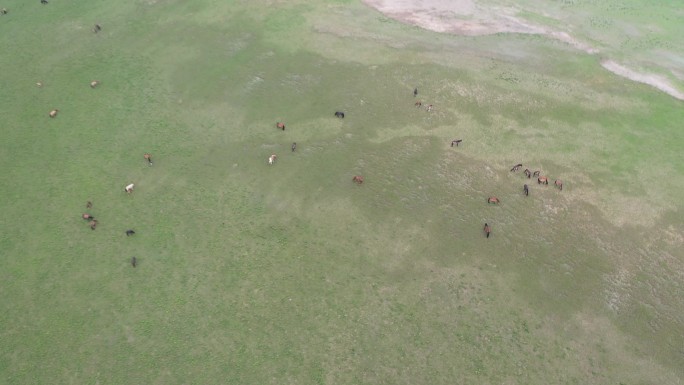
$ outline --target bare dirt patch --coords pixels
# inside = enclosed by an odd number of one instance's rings
[[[517,33],[542,35],[568,44],[574,48],[593,55],[599,53],[599,49],[573,36],[567,31],[558,30],[547,26],[535,24],[519,17],[521,9],[509,6],[485,5],[472,0],[426,0],[418,2],[410,0],[363,0],[364,3],[391,18],[437,32],[471,36],[488,35],[500,33]],[[604,60],[601,64],[606,69],[618,75],[634,81],[650,85],[680,100],[684,100],[684,94],[664,76],[647,73],[642,73],[610,60]]]

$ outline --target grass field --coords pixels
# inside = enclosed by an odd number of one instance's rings
[[[541,36],[509,34],[475,37],[436,34],[394,21],[355,1],[293,1],[139,0],[129,2],[54,0],[47,3],[6,0],[7,14],[0,16],[0,263],[0,384],[680,384],[684,382],[684,151],[684,103],[652,88],[617,76],[601,68],[600,59]],[[563,192],[508,171],[518,163],[564,182]],[[674,48],[683,43],[670,19],[659,31]],[[80,216],[87,211],[101,222],[94,232]],[[651,16],[629,12],[629,18],[605,23],[639,22]],[[636,49],[613,44],[610,53],[630,55]],[[413,107],[417,98],[435,107],[432,112]],[[481,232],[485,221],[493,227],[489,240]],[[136,183],[133,195],[122,192],[127,183]],[[485,203],[492,194],[502,200],[498,206]],[[361,187],[351,182],[354,175],[365,176]],[[275,129],[276,120],[288,123],[285,131]],[[142,158],[145,152],[153,154],[153,167]],[[271,153],[279,155],[275,165],[266,165]],[[456,137],[464,140],[458,148],[448,145]],[[521,194],[524,183],[530,184],[530,197]],[[618,35],[612,28],[602,45]],[[595,40],[598,28],[585,30]],[[344,120],[332,115],[345,110]]]

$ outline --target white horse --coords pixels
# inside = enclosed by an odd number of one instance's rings
[[[125,187],[125,192],[130,193],[133,191],[134,185],[133,183],[130,184]]]
[[[268,159],[268,164],[271,165],[274,163],[277,157],[276,154],[272,154]]]

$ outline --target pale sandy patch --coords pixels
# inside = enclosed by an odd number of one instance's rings
[[[522,10],[511,6],[498,6],[481,4],[473,0],[362,0],[365,4],[394,19],[426,29],[442,33],[449,33],[468,36],[489,35],[499,33],[519,33],[543,35],[556,40],[561,41],[577,49],[592,55],[600,52],[597,48],[572,36],[569,32],[531,23],[517,16]],[[606,69],[616,74],[637,82],[648,84],[680,100],[684,100],[684,93],[678,89],[664,76],[647,73],[641,73],[610,60],[604,60],[601,64]],[[559,19],[559,25],[563,24]]]
[[[620,76],[622,76],[634,81],[650,85],[680,100],[684,100],[684,94],[670,83],[670,81],[663,76],[654,74],[644,73],[640,73],[636,71],[610,60],[605,60],[600,63],[604,68]]]

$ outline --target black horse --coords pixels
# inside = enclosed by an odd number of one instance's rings
[[[48,0],[41,0],[41,4],[48,4]]]
[[[134,269],[137,265],[137,259],[136,257],[132,257],[131,260],[131,264],[133,268],[134,266]]]
[[[416,95],[417,97],[418,92],[417,88],[414,88],[413,94],[415,98]]]
[[[491,231],[491,230],[490,226],[486,223],[485,224],[483,230],[486,235],[487,238],[489,238]]]
[[[295,151],[297,146],[296,142],[293,142],[291,148],[292,152],[294,152]]]
[[[529,195],[529,189],[527,184],[524,184],[523,191],[526,197],[527,196]]]
[[[451,142],[451,146],[452,148],[455,144],[458,148],[459,143],[463,142],[462,141],[462,139],[456,139],[458,140],[454,140]]]
[[[342,118],[342,120],[345,116],[344,112],[338,111],[336,111],[334,115],[339,118]]]
[[[99,24],[95,24],[94,29],[93,27],[93,32],[95,33],[99,33],[97,32],[101,31],[101,26]]]
[[[135,231],[133,230],[126,230],[126,232],[125,232],[127,236],[130,236],[135,234]]]

